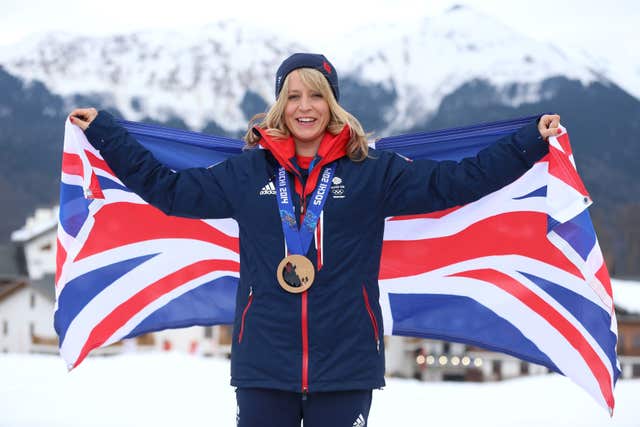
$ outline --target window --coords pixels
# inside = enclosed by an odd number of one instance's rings
[[[207,338],[213,338],[213,327],[209,326],[208,326],[204,328],[204,337]]]
[[[3,320],[3,328],[2,326],[3,331],[3,335],[6,336],[8,335],[8,322],[7,320]]]
[[[493,360],[492,363],[492,372],[499,381],[502,377],[502,365],[501,360]]]
[[[639,349],[640,347],[640,333],[636,333],[633,338],[632,347],[635,349]]]
[[[33,322],[32,321],[29,325],[30,336],[32,337],[35,336],[35,326]]]
[[[218,344],[223,345],[231,345],[232,341],[232,326],[228,325],[222,325],[218,326],[219,329],[219,333]]]
[[[30,296],[30,308],[33,309],[35,308],[36,301],[36,297],[34,293],[31,293]]]

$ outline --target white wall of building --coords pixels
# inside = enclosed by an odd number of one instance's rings
[[[404,337],[398,336],[385,336],[385,353],[386,371],[387,375],[405,377],[411,377],[415,369],[414,365],[415,362],[410,355],[409,346],[404,342],[408,340]]]
[[[40,235],[31,240],[24,245],[24,249],[28,274],[31,279],[37,280],[43,278],[46,274],[55,275],[56,259],[56,232],[51,232]]]
[[[54,307],[53,303],[38,292],[25,285],[0,301],[0,352],[11,352],[26,353],[32,351],[31,334],[43,337],[51,338],[57,336],[53,327],[53,315]]]
[[[28,218],[24,226],[20,229],[13,232],[11,237],[13,242],[23,245],[28,275],[32,279],[38,280],[47,274],[55,274],[56,262],[56,258],[57,221],[59,209],[55,207],[50,209],[46,209],[40,208],[35,211],[34,215]]]

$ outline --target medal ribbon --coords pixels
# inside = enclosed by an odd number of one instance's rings
[[[290,184],[285,168],[281,166],[278,171],[277,182],[277,197],[279,212],[281,218],[283,231],[289,252],[292,254],[297,254],[305,256],[312,241],[315,228],[329,193],[332,179],[335,171],[335,165],[332,164],[325,167],[322,171],[320,177],[306,209],[306,213],[300,227],[298,227],[294,210]]]

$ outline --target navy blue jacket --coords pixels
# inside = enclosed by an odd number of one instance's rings
[[[294,152],[292,139],[273,141],[263,133],[263,149],[250,150],[208,169],[202,168],[173,172],[162,165],[107,113],[101,111],[86,131],[86,136],[124,183],[148,202],[170,215],[203,218],[233,218],[238,222],[240,237],[240,279],[237,293],[232,352],[231,385],[308,392],[379,388],[384,385],[384,358],[382,317],[379,302],[378,277],[385,217],[396,215],[425,213],[471,202],[512,182],[549,151],[547,145],[541,140],[536,124],[532,123],[480,152],[477,156],[460,162],[420,160],[409,162],[394,153],[372,150],[365,161],[354,162],[344,155],[349,128],[334,136],[327,134],[320,147],[321,162],[311,173],[309,180],[314,180],[322,164],[334,161],[336,165],[334,183],[325,205],[319,231],[306,256],[317,265],[316,281],[306,293],[294,294],[284,291],[276,281],[276,268],[285,254],[284,238],[274,191],[269,191],[269,183],[274,182],[278,166],[282,163],[291,174],[295,172],[290,160]],[[302,199],[302,187],[298,181],[294,202],[298,215]]]

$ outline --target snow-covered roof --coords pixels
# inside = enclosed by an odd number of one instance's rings
[[[612,279],[612,283],[614,302],[616,306],[630,313],[640,314],[640,281],[630,281],[626,280]]]
[[[37,208],[34,215],[28,218],[24,226],[20,229],[13,232],[10,239],[15,242],[25,242],[48,231],[53,230],[57,227],[59,208],[57,206],[49,209],[45,208]]]

